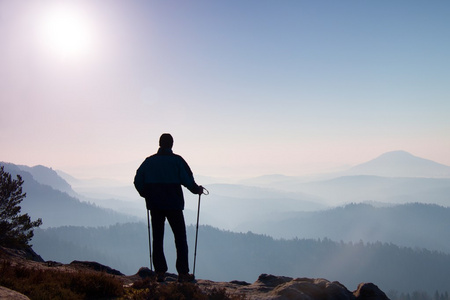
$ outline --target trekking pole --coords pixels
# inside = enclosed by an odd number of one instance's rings
[[[201,195],[203,194],[208,195],[209,193],[209,191],[207,189],[203,188],[203,190],[201,194],[199,194],[198,204],[197,219],[196,229],[195,246],[194,257],[193,270],[193,274],[195,277],[196,256],[197,254],[197,245],[198,235],[199,219],[200,207],[200,203]]]
[[[150,223],[149,211],[147,208],[147,215],[148,227],[148,231],[149,247],[150,264],[150,270],[153,271],[152,266],[152,253],[151,240]]]

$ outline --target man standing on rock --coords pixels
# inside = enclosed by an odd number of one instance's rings
[[[137,171],[134,180],[135,187],[141,196],[145,198],[147,210],[150,210],[153,236],[153,263],[157,276],[157,280],[161,282],[165,280],[165,274],[168,269],[163,249],[164,229],[165,220],[167,219],[172,229],[174,235],[177,254],[176,266],[179,282],[194,281],[194,275],[189,274],[188,253],[188,248],[185,223],[183,214],[184,204],[184,199],[181,185],[185,186],[194,194],[203,194],[203,187],[196,184],[193,174],[185,160],[180,156],[172,153],[173,141],[172,135],[165,133],[160,136],[159,145],[160,147],[157,153],[145,159]]]

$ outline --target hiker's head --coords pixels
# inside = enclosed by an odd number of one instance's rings
[[[169,133],[165,133],[161,135],[159,142],[160,147],[163,148],[167,149],[171,149],[173,145],[173,138]]]

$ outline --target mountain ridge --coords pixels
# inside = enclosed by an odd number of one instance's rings
[[[335,178],[346,176],[368,175],[382,177],[402,177],[407,178],[411,177],[424,178],[450,178],[450,166],[445,165],[428,159],[419,157],[403,150],[396,150],[383,153],[375,158],[348,168],[345,170],[334,172],[316,173],[304,176],[293,176],[278,174],[268,174],[239,180],[239,183],[244,184],[258,186],[265,186],[277,184],[294,183],[304,183],[328,180]]]
[[[392,243],[404,247],[421,248],[450,254],[450,235],[447,229],[450,225],[450,208],[433,204],[411,203],[398,205],[377,207],[367,203],[355,203],[319,211],[309,212],[273,213],[272,218],[241,225],[237,230],[247,230],[259,234],[267,234],[277,239],[308,238],[318,238],[325,237],[346,242],[363,240],[367,242],[377,242]]]

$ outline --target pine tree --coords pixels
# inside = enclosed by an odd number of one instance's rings
[[[12,177],[9,173],[4,171],[4,167],[0,166],[0,245],[7,247],[21,249],[29,246],[29,242],[33,236],[33,228],[41,225],[43,220],[39,219],[31,222],[29,214],[20,214],[21,208],[19,205],[26,196],[26,193],[22,193],[22,185],[24,182],[19,174],[16,179],[12,179]]]

